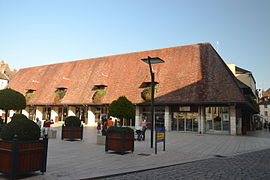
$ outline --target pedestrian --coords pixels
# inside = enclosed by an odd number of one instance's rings
[[[39,127],[40,129],[41,127],[41,123],[42,123],[40,119],[37,117],[36,119],[36,123]]]
[[[108,127],[113,126],[113,123],[112,118],[109,118],[108,123]]]
[[[267,122],[265,120],[264,124],[264,128],[266,132],[267,130]]]
[[[48,135],[50,128],[51,124],[53,124],[53,122],[49,119],[48,118],[44,121],[43,126],[43,134],[46,139],[48,136]]]
[[[105,122],[103,123],[101,132],[103,136],[106,136],[107,130],[107,121],[103,121]]]
[[[142,131],[142,139],[144,142],[145,138],[145,134],[147,127],[147,122],[145,118],[144,118],[141,123]]]
[[[102,122],[98,121],[97,126],[97,133],[100,134],[101,132],[100,133],[101,127],[101,123]]]

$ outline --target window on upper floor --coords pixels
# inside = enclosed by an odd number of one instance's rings
[[[268,111],[265,111],[264,114],[266,116],[268,116]]]
[[[265,103],[264,108],[267,108],[267,104],[266,105]]]

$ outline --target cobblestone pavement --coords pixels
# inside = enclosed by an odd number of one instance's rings
[[[229,157],[217,157],[204,160],[196,161],[188,163],[180,164],[167,167],[138,172],[117,176],[101,178],[107,180],[147,180],[151,179],[158,180],[168,180],[175,179],[179,180],[183,179],[192,180],[207,180],[211,179],[212,180],[270,180],[270,149],[263,150]]]

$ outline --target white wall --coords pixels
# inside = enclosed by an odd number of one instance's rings
[[[8,84],[8,80],[6,80],[0,79],[0,90],[5,88]]]
[[[230,106],[230,129],[231,135],[236,135],[236,130],[237,129],[236,122],[236,110],[235,106]]]
[[[97,125],[95,121],[95,115],[91,107],[87,107],[90,108],[88,110],[88,114],[87,112],[88,116],[88,124],[87,125],[95,127]]]

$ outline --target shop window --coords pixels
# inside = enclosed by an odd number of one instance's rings
[[[205,107],[205,111],[206,119],[205,126],[206,131],[229,131],[230,129],[230,124],[229,111],[229,107]]]

